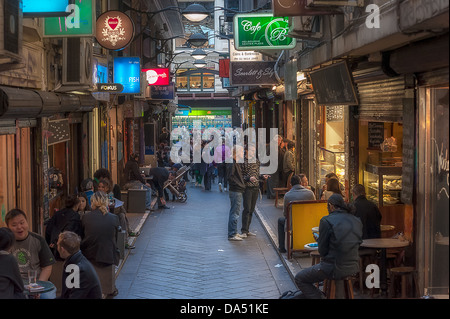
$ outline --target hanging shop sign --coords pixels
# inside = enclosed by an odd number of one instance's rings
[[[69,4],[69,0],[58,0],[46,1],[26,0],[22,0],[22,6],[23,16],[27,18],[36,17],[53,17],[66,16],[71,13],[66,11],[66,8]]]
[[[169,69],[167,68],[154,68],[152,69],[142,69],[142,72],[145,72],[147,81],[149,86],[158,85],[158,86],[162,86],[169,85],[170,75]]]
[[[234,17],[234,40],[236,50],[268,50],[293,49],[296,45],[296,39],[287,36],[289,29],[289,19],[286,17],[275,17],[270,13],[264,13],[262,14],[236,14]]]
[[[275,65],[276,61],[267,61],[263,62],[234,62],[230,63],[230,77],[232,86],[238,86],[261,85],[270,85],[279,84],[276,78]]]
[[[126,94],[137,94],[141,93],[140,80],[140,74],[141,70],[140,65],[140,57],[115,57],[113,64],[113,71],[114,73],[113,78],[113,82],[123,85],[123,90],[119,93]]]
[[[233,39],[230,39],[229,49],[230,53],[230,61],[233,62],[243,62],[248,61],[246,62],[259,61],[263,61],[263,56],[261,53],[254,51],[240,51],[236,50]]]
[[[219,59],[219,77],[225,78],[229,78],[229,77],[230,59]]]
[[[346,62],[344,61],[329,66],[310,73],[310,77],[317,102],[320,105],[358,105],[358,101],[353,83],[353,81]]]
[[[97,83],[97,91],[100,92],[118,93],[122,92],[124,88],[122,84],[118,83]]]
[[[166,86],[156,85],[150,86],[150,98],[153,100],[173,100],[175,97],[175,93],[174,84],[173,82]]]
[[[133,39],[134,35],[134,24],[130,17],[121,11],[108,11],[99,16],[96,22],[96,38],[98,43],[103,47],[109,50],[113,50],[117,51],[123,49],[129,45]]]
[[[74,3],[68,4],[65,10],[69,15],[65,17],[53,17],[44,19],[44,37],[69,37],[92,36],[95,34],[94,29],[95,27],[93,21],[95,21],[95,5],[93,4],[93,0],[75,0]],[[36,1],[40,4],[45,2],[43,1]]]
[[[60,119],[62,120],[58,120],[50,121],[48,123],[48,129],[45,134],[46,134],[48,141],[48,146],[63,142],[69,141],[70,139],[70,133],[69,120],[67,119]]]

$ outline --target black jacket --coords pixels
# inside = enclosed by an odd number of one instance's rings
[[[353,207],[353,211],[356,217],[359,217],[362,223],[363,227],[363,232],[362,239],[381,238],[381,232],[380,225],[382,216],[377,206],[366,198],[366,196],[359,196],[354,200]]]
[[[325,273],[333,278],[340,278],[352,275],[359,272],[359,247],[362,242],[362,224],[359,218],[354,216],[347,211],[338,209],[328,215],[323,217],[320,222],[319,227],[318,250],[322,259],[322,263],[328,265],[324,265],[323,269]]]
[[[103,215],[100,210],[95,210],[85,214],[82,219],[82,223],[84,230],[84,238],[81,243],[81,248],[83,255],[90,261],[102,265],[118,265],[119,261],[119,251],[117,245],[116,246],[117,235],[120,225],[118,216],[110,213]]]
[[[227,165],[228,181],[229,191],[235,192],[239,192],[244,193],[246,186],[242,170],[242,164],[240,163],[228,163]]]
[[[65,263],[63,269],[62,284],[61,299],[101,299],[102,297],[101,285],[97,274],[93,266],[82,253],[83,252],[79,251],[68,258]],[[75,271],[65,268],[70,265],[74,265],[78,266],[79,272],[79,287],[67,288],[66,278],[67,280],[69,275],[74,274]],[[68,281],[72,285],[74,283],[74,279],[70,277]]]
[[[25,299],[25,296],[23,292],[24,288],[24,284],[20,273],[17,261],[13,255],[0,250],[0,299]]]
[[[124,169],[125,181],[127,182],[136,180],[141,182],[145,184],[145,182],[139,171],[139,166],[138,162],[133,159],[130,159],[126,164]]]

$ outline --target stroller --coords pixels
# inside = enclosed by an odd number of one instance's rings
[[[188,166],[183,166],[183,167],[176,171],[176,175],[174,179],[170,180],[167,180],[164,185],[163,188],[164,189],[168,188],[173,195],[176,196],[178,202],[182,202],[182,203],[186,202],[187,198],[186,189],[186,182],[184,178],[183,177],[191,168],[192,164]]]

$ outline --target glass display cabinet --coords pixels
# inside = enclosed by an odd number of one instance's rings
[[[320,179],[321,185],[325,184],[325,176],[329,173],[334,173],[337,175],[341,185],[345,185],[345,153],[340,151],[331,151],[327,149],[323,148],[319,148],[320,153],[319,156],[320,161],[319,162],[319,169]]]
[[[364,172],[364,185],[366,189],[366,197],[378,205],[378,207],[401,204],[402,178],[402,167],[392,166],[378,166],[370,164],[367,164]]]

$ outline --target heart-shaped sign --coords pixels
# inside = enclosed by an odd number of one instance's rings
[[[117,26],[119,21],[117,17],[115,18],[109,18],[107,22],[108,24],[111,28],[112,29],[114,30]]]

